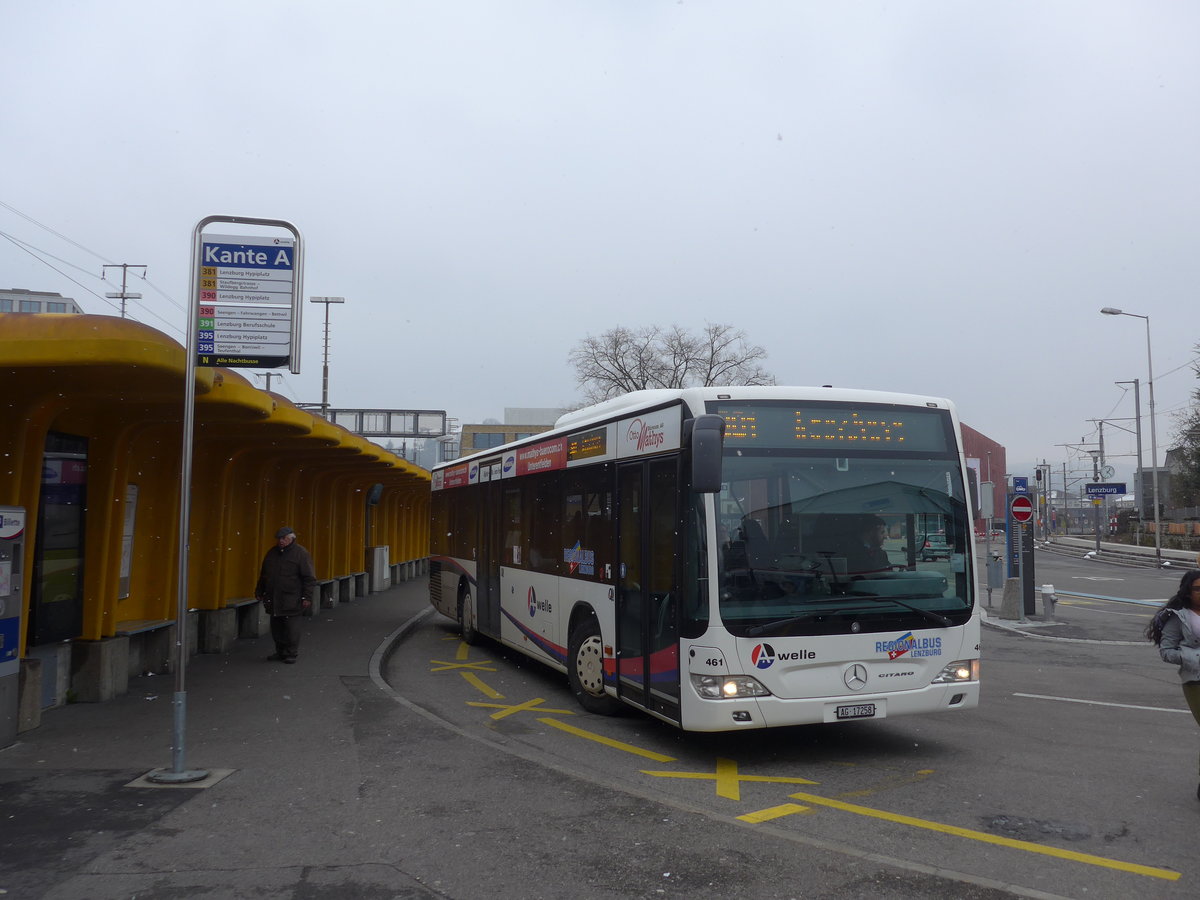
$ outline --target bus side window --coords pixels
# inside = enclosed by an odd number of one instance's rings
[[[557,512],[560,508],[559,477],[556,473],[532,477],[526,505],[528,518],[526,532],[528,540],[528,566],[535,571],[547,574],[557,574],[559,570],[559,560],[562,554]]]
[[[573,512],[564,537],[564,547],[574,548],[577,539],[579,543],[580,565],[574,576],[600,581],[611,580],[615,575],[613,562],[612,507],[612,494],[608,481],[611,476],[611,466],[605,465],[590,468],[575,474],[563,489],[568,501],[566,508],[580,512],[578,523],[579,531],[577,535],[572,529],[576,520]],[[567,566],[562,571],[567,574]]]
[[[505,491],[505,532],[503,550],[503,559],[505,564],[513,566],[521,566],[525,564],[522,553],[524,538],[520,513],[521,505],[521,487],[507,487]]]

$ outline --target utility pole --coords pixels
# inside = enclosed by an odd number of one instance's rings
[[[1040,503],[1038,514],[1041,524],[1041,536],[1043,540],[1049,540],[1050,532],[1050,468],[1045,459],[1039,464],[1035,464],[1036,480],[1040,488]]]
[[[1104,449],[1104,424],[1108,424],[1128,433],[1135,434],[1137,439],[1137,455],[1138,463],[1137,476],[1139,484],[1135,484],[1135,502],[1140,508],[1142,469],[1142,453],[1140,419],[1140,402],[1137,395],[1138,384],[1136,380],[1132,382],[1117,382],[1123,384],[1133,383],[1135,387],[1135,430],[1133,431],[1118,423],[1128,419],[1093,419],[1088,421],[1098,424],[1099,430],[1100,463],[1101,477],[1106,481],[1112,477],[1113,473],[1112,467],[1106,464],[1106,457]],[[1103,500],[1106,522],[1111,521],[1112,513],[1109,508],[1109,495],[1104,495]],[[1135,543],[1140,544],[1140,534]]]
[[[1052,468],[1044,458],[1043,465],[1046,475],[1046,481],[1044,490],[1044,494],[1046,502],[1045,522],[1047,538],[1050,533],[1050,523],[1055,518],[1054,513],[1052,483]]]
[[[1143,454],[1140,403],[1140,386],[1139,379],[1135,379],[1131,382],[1115,382],[1119,385],[1132,383],[1134,387],[1137,458],[1137,479],[1135,487],[1135,501],[1138,511],[1138,518],[1135,533],[1135,544],[1140,547],[1141,537],[1141,526],[1145,516]]]
[[[1100,532],[1102,525],[1106,530],[1109,520],[1108,495],[1103,495],[1099,500],[1100,504],[1097,508],[1096,526],[1097,530],[1097,542],[1096,551],[1100,552]],[[1104,438],[1104,421],[1100,419],[1098,440],[1099,452],[1098,460],[1099,466],[1099,475],[1094,477],[1094,481],[1099,481],[1102,476],[1107,481],[1108,477],[1105,471],[1106,464]]]
[[[1070,521],[1071,523],[1068,481],[1068,464],[1065,460],[1063,463],[1063,479],[1064,505],[1064,512],[1066,520],[1066,529],[1065,533],[1070,536]],[[1079,509],[1079,503],[1077,503],[1077,509]]]
[[[142,299],[141,293],[127,291],[127,276],[129,268],[141,269],[141,277],[145,278],[147,266],[132,264],[107,264],[102,266],[102,270],[110,268],[122,268],[121,292],[106,293],[106,297],[121,300],[121,318],[126,317],[126,299]],[[105,280],[106,271],[102,271],[102,279]]]
[[[1156,415],[1155,402],[1150,323],[1150,316],[1126,312],[1118,308],[1104,307],[1100,312],[1107,315],[1122,315],[1145,320],[1147,352],[1149,405],[1150,422],[1152,483],[1155,530],[1155,544],[1156,566],[1161,569],[1163,563],[1161,549],[1161,534],[1162,530],[1159,484],[1159,472],[1157,462]]]
[[[345,302],[345,297],[309,297],[311,303],[321,303],[325,305],[324,332],[323,374],[322,387],[322,398],[321,407],[322,417],[328,420],[329,416],[328,389],[329,357],[329,304],[341,304]]]
[[[1098,555],[1101,551],[1100,518],[1100,500],[1096,498],[1092,498],[1094,516],[1093,517],[1095,532],[1095,550]],[[1088,453],[1092,456],[1093,468],[1093,482],[1097,484],[1100,480],[1100,475],[1099,462],[1103,455],[1103,450],[1089,450]]]
[[[265,390],[269,392],[271,389],[271,379],[274,377],[278,377],[283,378],[281,373],[267,371],[267,372],[254,373],[257,375],[266,379],[266,385]]]
[[[1085,436],[1078,444],[1061,444],[1055,445],[1070,450],[1089,454],[1092,459],[1095,481],[1099,481],[1097,458],[1101,451],[1088,449],[1082,446],[1088,442]],[[1070,536],[1070,509],[1068,471],[1068,464],[1064,461],[1062,482],[1064,495],[1064,511],[1067,517],[1066,534]],[[1087,493],[1081,488],[1076,499],[1077,503],[1076,510],[1079,514],[1079,524],[1081,528],[1086,528],[1086,518],[1084,501]]]

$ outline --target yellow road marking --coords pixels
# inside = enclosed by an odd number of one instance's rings
[[[884,789],[889,789],[903,785],[918,783],[925,780],[928,776],[934,774],[934,770],[917,770],[913,776],[900,778],[889,779],[873,787],[855,791],[844,792],[838,795],[840,798],[861,797],[870,796]]]
[[[740,800],[740,782],[803,784],[815,784],[819,783],[805,778],[744,775],[739,775],[736,761],[717,757],[714,773],[702,773],[655,771],[642,770],[644,774],[656,777],[703,780],[715,780],[717,795],[732,800]]]
[[[811,808],[796,804],[788,803],[736,817],[740,820],[755,824],[783,817],[787,815],[812,812]]]
[[[790,797],[818,806],[823,806],[909,826],[1048,856],[1170,881],[1178,880],[1182,875],[1175,871],[1126,862],[944,824],[803,793],[794,793]],[[644,774],[656,777],[714,781],[717,795],[735,801],[740,800],[740,782],[766,783],[817,784],[807,778],[740,775],[736,761],[717,757],[714,773],[653,771],[642,770]],[[576,736],[659,762],[672,762],[673,758],[548,718],[538,718],[539,722]],[[469,706],[498,709],[490,718],[497,720],[522,712],[545,712],[574,716],[574,711],[540,707],[545,698],[535,698],[524,703],[509,705],[468,701]],[[738,816],[739,820],[755,824],[795,814],[813,812],[809,806],[787,803]],[[492,672],[498,671],[485,663],[451,663],[432,659],[434,672],[456,669],[471,669]],[[474,687],[494,700],[504,696],[486,684],[471,671],[461,671],[461,675]],[[455,659],[466,660],[470,648],[461,641]],[[920,770],[910,782],[920,781],[934,770]],[[844,796],[863,796],[873,791],[855,791]]]
[[[520,712],[546,712],[573,716],[574,712],[567,710],[547,708],[541,708],[541,704],[547,701],[543,698],[535,698],[523,703],[511,705],[468,701],[467,705],[485,708],[491,708],[499,710],[491,715],[491,719],[498,720]]]
[[[673,762],[675,758],[652,751],[643,749],[630,744],[594,733],[551,718],[542,718],[537,721],[578,737],[584,738],[613,748],[661,762]]]
[[[473,663],[464,663],[450,662],[434,659],[430,661],[433,667],[430,672],[438,672],[459,669],[475,669],[480,671],[495,672],[498,670],[489,662]]]
[[[488,685],[472,672],[466,671],[459,673],[466,681],[486,696],[495,699],[503,699],[503,695]]]
[[[804,793],[794,793],[790,797],[814,805],[828,807],[896,823],[1039,854],[1166,880],[1179,880],[1180,873],[1169,870],[1118,861],[1102,857],[1030,842],[1013,839],[866,807]]]

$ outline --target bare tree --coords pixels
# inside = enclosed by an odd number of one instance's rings
[[[1174,506],[1200,506],[1200,388],[1192,391],[1192,404],[1175,415],[1177,426],[1176,446],[1172,450],[1176,467],[1172,474],[1171,493]],[[1148,502],[1143,513],[1144,518],[1153,515],[1153,503]],[[1196,376],[1200,379],[1200,363],[1192,366]],[[1193,349],[1200,354],[1200,344]]]
[[[702,332],[693,333],[678,325],[669,327],[645,326],[635,330],[618,326],[598,336],[587,335],[570,351],[569,360],[576,370],[577,382],[589,403],[608,399],[626,392],[640,389],[724,385],[772,385],[776,380],[759,365],[767,354],[762,347],[749,344],[744,332],[731,325],[706,324]]]
[[[706,324],[704,331],[697,343],[700,354],[697,359],[700,370],[697,383],[704,386],[725,385],[759,386],[775,384],[774,376],[763,369],[758,363],[768,355],[762,347],[747,345],[745,333],[728,325]]]

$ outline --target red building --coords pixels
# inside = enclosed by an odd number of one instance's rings
[[[1003,520],[1005,515],[1006,489],[1005,474],[1007,470],[1005,447],[963,423],[961,426],[964,452],[968,466],[975,469],[980,483],[991,481],[993,485],[994,517]],[[982,529],[985,523],[981,520],[976,522],[976,529]]]

